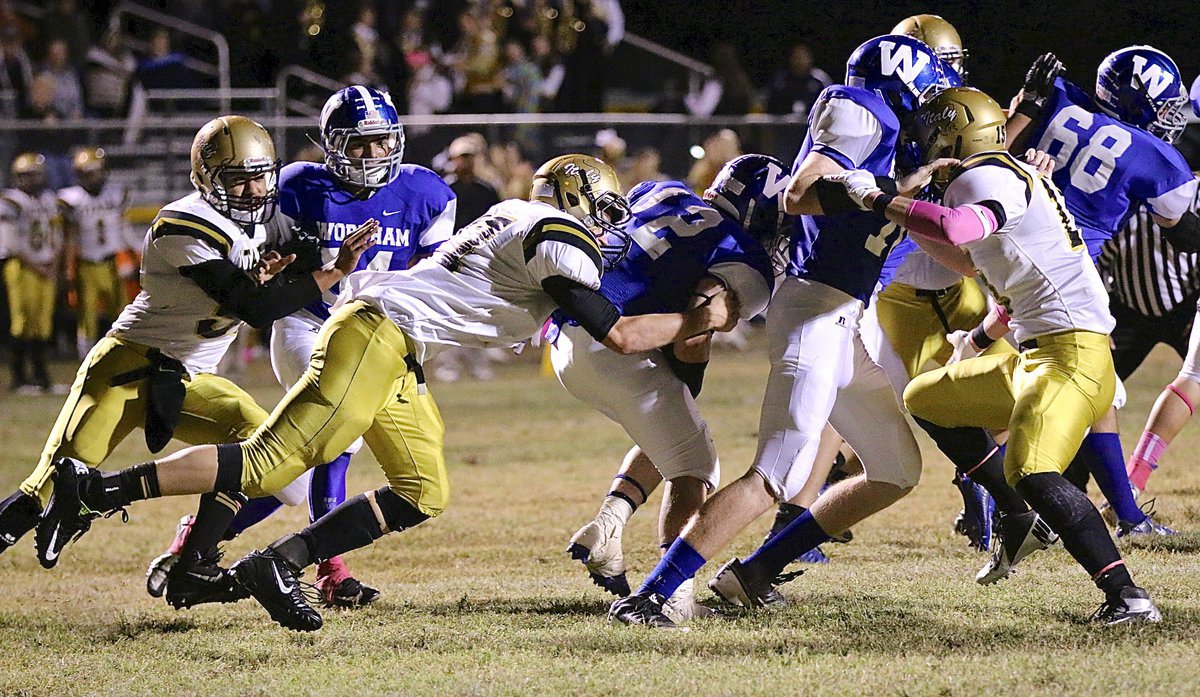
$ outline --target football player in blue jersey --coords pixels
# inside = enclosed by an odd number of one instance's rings
[[[620,536],[630,516],[662,480],[668,482],[659,527],[660,549],[669,545],[719,482],[719,465],[710,430],[695,406],[708,360],[709,336],[630,356],[610,352],[561,311],[553,316],[547,330],[553,367],[561,383],[573,395],[622,425],[634,443],[596,517],[572,536],[567,552],[584,564],[596,584],[620,596],[629,595]],[[632,188],[628,198],[632,216],[626,227],[633,242],[626,258],[602,278],[600,292],[625,314],[637,315],[686,309],[722,286],[735,292],[744,315],[753,316],[765,309],[775,282],[775,270],[769,250],[779,249],[786,233],[782,199],[789,178],[786,165],[772,157],[750,153],[728,161],[701,198],[680,181],[646,181]],[[679,622],[696,612],[690,582],[681,587],[667,603],[667,614]]]
[[[903,497],[918,482],[922,457],[892,389],[880,366],[867,355],[856,325],[878,279],[883,260],[903,232],[876,212],[862,211],[835,196],[841,188],[821,178],[857,167],[886,180],[892,175],[899,132],[921,103],[949,85],[948,68],[924,43],[907,36],[886,35],[866,41],[849,57],[846,84],[827,87],[810,112],[808,134],[796,159],[785,200],[787,213],[801,216],[792,232],[790,262],[766,319],[771,367],[760,419],[758,454],[750,471],[709,499],[672,545],[636,593],[611,605],[610,622],[670,628],[677,626],[662,612],[665,599],[775,501],[790,501],[807,482],[824,425],[830,422],[863,460],[864,474],[838,483],[743,564],[734,559],[717,577],[736,575],[749,596],[742,604],[760,604],[778,573],[795,558]],[[945,162],[934,162],[899,184],[902,191],[919,191]]]
[[[370,220],[378,221],[376,241],[361,257],[355,270],[402,271],[435,249],[454,232],[455,195],[437,174],[420,166],[402,163],[405,133],[388,93],[355,84],[332,94],[322,109],[320,124],[324,163],[295,162],[281,169],[275,243],[285,251],[298,253],[302,259],[287,270],[305,270],[326,264],[337,255],[345,236]],[[361,437],[342,456],[307,473],[274,496],[251,500],[230,522],[228,514],[183,519],[172,547],[151,564],[146,588],[154,597],[162,594],[184,541],[200,531],[215,544],[219,536],[229,539],[275,512],[282,504],[297,505],[308,498],[311,521],[318,519],[346,499],[346,473],[352,453],[362,447]],[[283,387],[291,388],[305,372],[319,332],[340,289],[336,284],[319,300],[300,311],[276,321],[272,327],[271,356],[275,374]],[[319,563],[316,585],[326,606],[355,607],[377,600],[379,591],[353,578],[340,555]]]
[[[1055,157],[1053,180],[1063,193],[1067,207],[1080,226],[1084,240],[1094,260],[1103,246],[1125,223],[1137,206],[1144,205],[1169,237],[1187,246],[1200,236],[1200,218],[1196,214],[1197,181],[1181,154],[1171,145],[1187,123],[1183,110],[1188,100],[1178,68],[1168,55],[1149,46],[1130,46],[1107,55],[1097,71],[1095,98],[1061,76],[1062,66],[1052,53],[1040,57],[1030,68],[1015,112],[1008,121],[1010,151],[1030,145]],[[1114,408],[1093,427],[1081,446],[1074,469],[1084,466],[1092,473],[1118,519],[1118,535],[1171,534],[1138,508],[1128,480]],[[976,331],[957,337],[968,353],[989,343],[988,329],[997,323],[989,320]],[[990,331],[993,336],[1004,332],[1003,325]],[[1118,389],[1117,407],[1123,402],[1123,390]]]

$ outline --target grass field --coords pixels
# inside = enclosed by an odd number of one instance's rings
[[[32,535],[0,558],[0,695],[124,694],[866,694],[1186,694],[1200,692],[1195,662],[1200,646],[1200,536],[1125,549],[1136,579],[1154,593],[1166,619],[1158,626],[1101,629],[1084,623],[1100,596],[1060,547],[1030,558],[1012,579],[987,589],[974,585],[974,572],[985,560],[948,529],[960,502],[948,463],[920,438],[927,457],[923,483],[909,498],[856,528],[853,544],[826,548],[834,560],[783,588],[796,604],[772,613],[696,621],[690,634],[607,627],[603,617],[609,601],[563,553],[568,536],[592,514],[627,443],[621,430],[573,400],[528,357],[503,367],[495,382],[432,385],[446,420],[452,494],[449,510],[436,520],[350,555],[352,569],[385,592],[379,603],[357,612],[327,612],[325,629],[308,636],[277,628],[253,601],[178,612],[144,594],[144,566],[170,540],[176,519],[194,506],[193,498],[138,503],[127,526],[107,519],[67,552],[55,571],[41,571],[32,554]],[[766,358],[760,350],[716,355],[700,402],[715,431],[726,482],[742,472],[752,457]],[[62,398],[2,396],[0,490],[10,492],[33,464]],[[1150,484],[1160,510],[1181,530],[1197,529],[1200,474],[1190,461],[1200,441],[1200,427],[1184,431]],[[1179,366],[1175,356],[1157,352],[1133,379],[1122,426],[1126,451],[1133,446],[1155,395]],[[656,556],[651,505],[636,517],[625,537],[633,582],[649,570]],[[228,546],[229,560],[302,525],[304,510],[289,508]],[[255,364],[243,382],[265,406],[281,396],[265,364]],[[378,487],[383,479],[370,454],[362,454],[351,469],[351,491]],[[146,458],[140,432],[120,446],[107,467],[125,466]],[[751,550],[768,524],[764,518],[721,558]]]

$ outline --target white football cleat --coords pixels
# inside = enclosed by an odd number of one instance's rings
[[[621,538],[624,526],[623,522],[614,515],[602,510],[594,519],[579,529],[571,539],[566,551],[573,559],[583,562],[593,582],[598,586],[620,597],[628,596],[631,592],[626,576],[626,570],[621,542]]]
[[[694,579],[688,579],[666,600],[662,607],[662,613],[676,624],[682,624],[694,618],[715,615],[716,611],[696,601],[694,590]]]

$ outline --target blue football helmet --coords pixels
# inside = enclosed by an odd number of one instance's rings
[[[778,271],[786,265],[790,219],[785,210],[784,198],[790,179],[789,170],[781,161],[771,156],[759,154],[745,154],[727,162],[718,173],[710,187],[703,192],[702,198],[729,219],[741,226],[747,233],[759,240],[770,255]]]
[[[1176,141],[1188,123],[1183,108],[1188,101],[1180,72],[1174,61],[1164,53],[1150,46],[1140,45],[1121,49],[1108,55],[1097,69],[1096,102],[1102,110],[1128,124],[1140,127],[1170,143]]]
[[[403,127],[388,93],[359,85],[354,85],[342,89],[329,98],[322,109],[320,120],[321,142],[326,164],[333,175],[343,182],[355,186],[373,189],[382,187],[391,182],[398,174],[403,155],[405,141]],[[372,138],[382,137],[388,154],[381,157],[351,157],[345,152],[351,139],[360,137]]]
[[[1200,118],[1200,76],[1198,76],[1192,84],[1189,94],[1193,111],[1196,116]]]
[[[891,34],[870,39],[855,50],[847,61],[846,85],[872,91],[879,95],[903,121],[933,95],[945,88],[961,85],[961,78],[924,43],[910,36]]]

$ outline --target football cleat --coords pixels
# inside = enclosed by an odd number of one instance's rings
[[[195,516],[190,514],[182,517],[178,523],[175,537],[167,551],[160,555],[151,562],[147,570],[146,590],[153,597],[162,597],[167,585],[167,578],[168,574],[179,559],[179,555],[195,521]]]
[[[266,609],[272,619],[284,628],[295,631],[315,631],[321,628],[323,622],[320,614],[309,605],[297,576],[298,570],[279,553],[269,547],[249,554],[231,566],[230,572],[241,586]]]
[[[829,557],[821,550],[820,545],[800,555],[797,559],[798,562],[812,564],[826,564],[830,563]]]
[[[1110,626],[1142,622],[1160,622],[1162,618],[1158,609],[1154,604],[1146,590],[1139,587],[1130,586],[1122,589],[1118,594],[1110,595],[1091,617],[1090,621]]]
[[[183,609],[206,603],[232,603],[250,597],[250,593],[240,585],[232,573],[218,565],[220,553],[211,556],[197,559],[191,564],[179,563],[173,564],[166,575],[165,597],[167,603],[176,609]]]
[[[375,602],[381,595],[380,591],[363,583],[351,576],[340,556],[319,563],[315,587],[320,593],[324,607],[356,608]]]
[[[1057,536],[1034,510],[1022,514],[1003,516],[1000,521],[999,534],[994,535],[991,560],[976,574],[976,582],[982,585],[989,585],[1007,577],[1018,563],[1028,555],[1048,547],[1058,540]]]
[[[1172,536],[1180,533],[1166,526],[1156,522],[1149,514],[1141,523],[1136,524],[1132,524],[1122,521],[1118,523],[1116,537],[1121,538],[1145,537],[1162,536]]]
[[[22,537],[37,526],[42,513],[40,503],[36,497],[17,491],[0,503],[0,554],[12,546]]]
[[[696,601],[694,591],[694,579],[687,579],[664,603],[662,609],[663,614],[677,624],[682,624],[693,618],[710,616],[716,614],[715,610]]]
[[[43,568],[53,568],[57,563],[62,551],[68,543],[78,539],[90,529],[91,522],[102,514],[88,508],[80,499],[80,489],[87,480],[100,476],[100,472],[75,459],[63,457],[57,461],[53,475],[54,490],[35,531],[35,542],[37,557]],[[119,511],[125,516],[124,509],[116,509],[105,516]]]
[[[687,627],[680,627],[663,613],[663,607],[666,602],[662,595],[655,593],[637,593],[614,601],[610,607],[608,618],[609,624],[640,625],[659,629],[688,631]]]
[[[781,606],[787,603],[786,599],[775,587],[774,582],[783,583],[802,575],[803,571],[784,574],[772,580],[759,579],[743,565],[738,558],[734,558],[721,567],[715,576],[708,583],[708,587],[722,600],[737,607],[751,609],[772,606]]]
[[[572,559],[582,562],[586,568],[592,581],[599,587],[620,597],[628,596],[631,591],[626,575],[626,570],[621,542],[621,538],[624,527],[616,517],[602,512],[591,521],[578,530],[571,539],[566,551]]]
[[[954,483],[959,490],[964,502],[964,507],[955,522],[954,531],[967,537],[971,548],[981,551],[986,551],[991,547],[992,526],[995,507],[991,495],[981,486],[972,481],[968,476],[959,475],[955,477]]]

